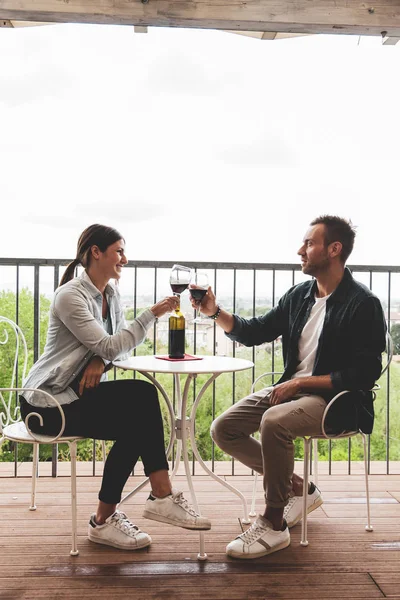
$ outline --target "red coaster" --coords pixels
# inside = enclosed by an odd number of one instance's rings
[[[185,353],[185,354],[184,358],[171,358],[167,355],[163,355],[155,356],[155,358],[174,362],[180,362],[187,361],[200,360],[203,358],[201,357],[188,354]]]

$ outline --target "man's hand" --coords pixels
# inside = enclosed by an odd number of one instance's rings
[[[207,292],[202,300],[200,304],[191,296],[189,297],[193,308],[196,309],[200,308],[201,311],[204,315],[209,316],[213,315],[217,312],[218,306],[215,295],[209,285]],[[190,285],[189,290],[190,293],[190,288],[196,288],[196,285]]]
[[[101,377],[105,370],[105,365],[103,360],[98,356],[94,356],[90,361],[87,366],[84,372],[80,381],[79,388],[79,394],[81,397],[85,389],[94,389],[99,385]]]
[[[273,387],[273,389],[269,397],[269,403],[272,405],[277,405],[282,403],[286,401],[296,395],[300,392],[300,386],[297,378],[284,382]]]

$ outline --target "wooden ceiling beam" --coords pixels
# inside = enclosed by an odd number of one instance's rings
[[[117,0],[36,0],[0,0],[0,21],[34,21],[38,22],[112,24],[146,26],[184,27],[247,31],[279,32],[309,34],[334,34],[381,35],[383,31],[388,38],[400,37],[400,0],[302,0]]]

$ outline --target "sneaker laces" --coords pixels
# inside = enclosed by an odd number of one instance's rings
[[[245,532],[238,536],[244,543],[249,545],[264,535],[269,528],[268,526],[263,524],[256,520]]]
[[[121,511],[116,511],[110,520],[110,524],[112,524],[118,529],[130,536],[135,537],[137,533],[141,530],[135,525],[127,518],[126,514]]]
[[[284,511],[284,517],[288,513],[295,503],[297,498],[296,496],[291,496],[293,497],[290,497],[287,505],[285,506]]]
[[[184,510],[190,514],[191,516],[198,517],[200,516],[195,510],[192,505],[190,505],[183,495],[183,492],[178,492],[174,494],[173,493],[172,498],[174,503],[180,506]]]

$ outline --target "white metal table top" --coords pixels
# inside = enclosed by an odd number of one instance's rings
[[[234,372],[248,369],[254,366],[254,362],[244,359],[219,356],[201,356],[201,360],[179,361],[170,361],[160,359],[153,355],[151,356],[141,356],[131,357],[125,360],[119,361],[112,361],[115,367],[127,370],[133,370],[158,373],[181,374],[193,374]]]

